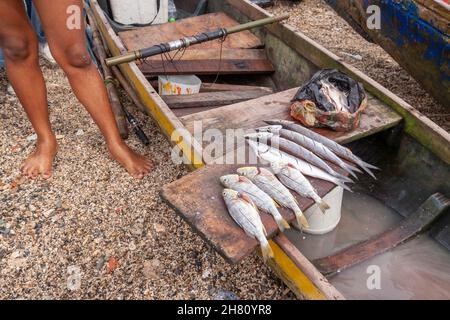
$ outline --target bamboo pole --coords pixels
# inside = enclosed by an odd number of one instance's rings
[[[119,130],[120,135],[123,139],[127,139],[129,134],[127,122],[120,100],[118,92],[114,82],[110,68],[105,64],[105,60],[107,57],[99,31],[92,16],[89,9],[87,9],[87,14],[89,18],[90,25],[93,33],[93,40],[94,50],[101,64],[102,69],[106,88],[111,103],[111,107]]]

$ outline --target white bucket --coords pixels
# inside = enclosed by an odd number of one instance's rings
[[[130,0],[126,1],[122,0],[110,0],[110,4],[114,20],[123,24],[147,24],[153,21],[153,24],[160,24],[168,22],[168,0],[160,0],[159,14],[157,10],[157,0]]]
[[[183,95],[194,94],[199,93],[202,82],[201,79],[194,75],[188,75],[184,76],[177,75],[173,76],[158,76],[158,87],[160,95]]]
[[[303,228],[304,232],[309,234],[318,235],[324,234],[330,232],[335,229],[339,222],[341,217],[341,211],[343,195],[343,187],[336,187],[322,198],[330,207],[325,214],[318,208],[317,204],[313,205],[304,212],[309,224],[309,228]]]

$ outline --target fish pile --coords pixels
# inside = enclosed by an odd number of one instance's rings
[[[313,177],[331,182],[351,192],[351,189],[345,184],[353,182],[350,178],[337,172],[328,165],[326,161],[334,163],[356,179],[356,173],[361,173],[360,168],[375,178],[372,171],[379,168],[365,162],[355,155],[347,148],[325,137],[291,121],[279,120],[266,121],[268,126],[255,129],[256,133],[246,134],[246,141],[258,157],[270,163],[270,169],[258,167],[244,167],[237,169],[237,173],[220,176],[220,182],[224,186],[223,197],[229,212],[234,221],[251,237],[255,239],[260,243],[264,260],[274,256],[267,240],[267,234],[259,214],[259,210],[270,214],[274,219],[281,233],[290,227],[278,210],[280,206],[292,210],[296,218],[297,225],[301,228],[309,228],[308,222],[291,190],[303,197],[310,198],[315,202],[320,210],[325,214],[330,207],[320,196],[305,176]]]

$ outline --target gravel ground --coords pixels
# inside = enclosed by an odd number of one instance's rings
[[[201,240],[179,217],[160,200],[158,193],[161,187],[187,173],[182,167],[173,165],[170,159],[170,146],[151,119],[132,109],[143,125],[144,130],[151,138],[151,145],[144,148],[133,135],[127,142],[135,149],[153,159],[156,165],[150,175],[142,181],[136,181],[128,176],[122,168],[110,159],[100,134],[85,110],[78,104],[60,68],[43,67],[48,86],[52,125],[58,137],[60,149],[56,159],[54,176],[48,181],[30,181],[20,178],[18,168],[22,160],[33,150],[34,141],[30,141],[33,131],[17,99],[6,95],[6,75],[0,72],[0,211],[0,299],[44,298],[161,299],[206,299],[217,298],[233,292],[240,298],[257,299],[272,299],[293,298],[286,288],[256,256],[248,258],[238,266],[230,266]],[[81,273],[81,285],[78,290],[77,272]]]
[[[268,9],[273,13],[290,13],[289,24],[342,58],[347,62],[356,67],[416,108],[446,130],[450,131],[450,114],[448,109],[438,103],[422,89],[420,85],[378,45],[368,42],[357,33],[322,0],[303,0],[298,3],[294,3],[287,1],[277,1],[277,5]],[[353,58],[348,54],[361,57],[361,60]]]
[[[61,70],[44,64],[43,69],[47,81],[52,124],[57,135],[60,149],[56,159],[54,176],[48,181],[29,181],[20,177],[18,168],[22,160],[33,150],[32,129],[17,99],[6,95],[6,74],[0,70],[0,299],[46,298],[51,299],[93,298],[112,299],[205,299],[229,297],[233,291],[239,298],[258,299],[290,299],[294,297],[259,259],[253,255],[237,266],[230,266],[201,240],[179,217],[160,200],[158,193],[161,187],[187,173],[182,167],[174,165],[170,162],[170,146],[153,121],[133,109],[151,140],[150,146],[144,148],[133,135],[127,142],[135,149],[153,159],[156,165],[150,175],[142,181],[134,181],[115,163],[108,157],[104,143],[97,129],[88,115],[75,99]],[[367,43],[319,0],[306,0],[292,7],[281,3],[274,10],[295,12],[290,22],[308,35],[361,69],[448,129],[449,116],[378,46]],[[345,53],[362,55],[360,62],[341,54]]]

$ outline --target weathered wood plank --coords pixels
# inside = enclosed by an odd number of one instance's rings
[[[149,77],[161,75],[185,75],[194,74],[199,75],[218,74],[269,74],[274,72],[274,67],[267,59],[261,60],[224,60],[222,61],[205,59],[207,60],[182,60],[168,61],[154,60],[148,61],[139,65],[139,69],[143,72],[145,76]]]
[[[446,209],[450,207],[450,200],[441,194],[437,193],[428,198],[420,207],[417,211],[413,213],[402,221],[398,226],[368,240],[345,249],[333,255],[326,257],[314,260],[313,263],[319,270],[322,274],[331,275],[364,261],[374,256],[382,253],[415,236],[431,225]]]
[[[226,28],[234,26],[239,24],[235,20],[224,13],[213,13],[185,19],[176,22],[150,26],[128,31],[120,32],[119,35],[128,50],[137,50],[145,47],[149,47],[160,43],[179,39],[185,37],[220,28]],[[237,34],[229,35],[223,43],[223,48],[234,49],[240,49],[257,48],[262,47],[261,41],[249,31],[245,31]],[[211,41],[193,46],[194,49],[219,49],[222,44],[218,41]]]
[[[161,194],[167,203],[191,225],[196,232],[222,255],[229,263],[236,263],[252,253],[258,246],[257,241],[247,236],[243,230],[239,228],[229,215],[221,195],[223,188],[220,183],[219,177],[226,174],[235,173],[237,168],[247,165],[244,163],[232,165],[218,165],[210,164],[164,187]],[[336,186],[332,183],[318,179],[310,178],[311,182],[319,194],[322,198]],[[276,223],[270,215],[261,212],[261,218],[266,228],[269,238],[275,236],[278,230]],[[312,199],[296,196],[302,210],[309,208],[313,203]],[[284,208],[280,208],[281,215],[289,222],[295,219],[293,212]],[[334,166],[341,174],[346,173]],[[193,193],[193,189],[199,191]]]
[[[195,121],[202,121],[203,130],[212,129],[212,128],[224,131],[228,128],[234,128],[253,129],[257,127],[266,125],[263,120],[272,119],[291,119],[289,112],[290,101],[295,94],[298,88],[294,88],[288,90],[259,98],[219,108],[182,117],[181,120],[187,129],[192,133],[194,128],[193,127]],[[315,129],[315,131],[326,135],[340,143],[347,143],[392,127],[398,124],[402,118],[396,113],[382,103],[377,99],[369,95],[368,105],[366,111],[362,116],[360,126],[355,130],[348,132],[336,132],[324,129]]]
[[[202,107],[223,106],[261,97],[262,96],[267,95],[267,92],[254,90],[252,91],[233,91],[211,92],[207,92],[189,95],[174,95],[162,96],[163,99],[171,109]]]
[[[202,82],[200,92],[209,92],[232,91],[261,91],[270,94],[274,93],[272,88],[268,87],[259,86],[243,85],[232,84],[222,83],[214,83]],[[155,88],[159,87],[158,80],[151,80],[150,83]]]
[[[268,58],[264,49],[223,49],[221,54],[220,49],[192,49],[196,47],[194,47],[181,54],[177,54],[171,53],[170,56],[176,60],[220,60],[222,57],[222,60],[263,60]],[[147,60],[161,60],[161,55],[158,55],[147,58]]]

